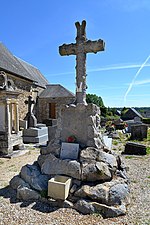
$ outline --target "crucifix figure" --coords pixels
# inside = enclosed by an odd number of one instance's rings
[[[32,111],[32,105],[36,103],[34,102],[36,101],[32,100],[32,96],[29,96],[28,99],[29,100],[25,100],[25,104],[28,104],[28,112],[25,118],[26,121],[27,119],[27,125],[28,129],[30,127],[35,127],[37,124],[37,120]]]
[[[86,101],[86,91],[87,87],[86,82],[86,54],[89,53],[96,53],[99,51],[103,51],[104,49],[104,44],[103,40],[100,39],[96,41],[87,40],[86,37],[86,32],[85,30],[86,26],[86,22],[87,21],[83,20],[81,26],[79,22],[76,22],[75,25],[77,29],[77,32],[76,43],[66,44],[61,45],[63,46],[59,46],[59,52],[61,56],[70,55],[76,55],[76,103],[80,103],[87,104]]]

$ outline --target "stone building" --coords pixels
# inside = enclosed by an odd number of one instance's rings
[[[141,114],[135,109],[133,108],[129,108],[121,117],[121,119],[125,121],[128,120],[132,120],[136,117],[140,118],[141,120],[143,118]]]
[[[22,141],[22,133],[20,130],[20,125],[19,121],[24,119],[28,111],[28,107],[25,102],[31,95],[35,102],[36,102],[37,96],[45,89],[48,82],[40,72],[38,69],[24,61],[16,57],[0,42],[0,154],[11,154],[15,148],[16,149],[22,146],[23,142]],[[35,105],[35,111],[36,109],[36,104]]]
[[[19,119],[24,119],[25,116],[27,112],[27,106],[24,102],[28,97],[30,94],[35,101],[37,99],[36,98],[40,93],[42,91],[46,88],[46,84],[48,84],[48,82],[46,79],[37,68],[22,60],[16,57],[1,43],[0,44],[0,71],[4,71],[6,78],[6,84],[4,85],[7,85],[16,91],[20,93],[18,97],[18,101]]]
[[[61,104],[69,104],[74,102],[75,100],[75,95],[71,92],[59,84],[48,84],[47,86],[46,84],[46,89],[40,93],[42,94],[39,95],[38,104],[38,121],[44,123],[42,122],[50,123],[51,125],[51,120],[54,120],[58,118],[58,112]]]

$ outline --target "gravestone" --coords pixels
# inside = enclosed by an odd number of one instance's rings
[[[36,101],[32,100],[32,96],[30,96],[29,95],[28,100],[25,101],[25,104],[28,104],[28,112],[25,118],[26,121],[27,119],[27,128],[32,127],[36,127],[37,123],[37,120],[32,111],[32,105],[36,104],[35,103],[35,102]]]
[[[146,155],[146,146],[145,145],[133,142],[127,142],[125,146],[125,150],[124,150],[123,154],[136,155]]]
[[[28,112],[25,118],[25,119],[27,122],[27,129],[24,129],[23,132],[23,141],[25,144],[32,143],[37,144],[41,144],[46,145],[48,140],[48,129],[45,124],[37,124],[37,120],[32,111],[32,106],[36,103],[34,102],[36,101],[32,100],[32,96],[30,96],[29,95],[28,100],[25,101],[25,104],[28,104]]]
[[[76,159],[78,158],[79,150],[79,144],[75,143],[67,143],[63,142],[61,147],[60,158],[63,159]]]
[[[136,125],[132,125],[131,128],[131,140],[143,140],[144,138],[148,138],[147,137],[148,126],[144,124],[134,124]]]

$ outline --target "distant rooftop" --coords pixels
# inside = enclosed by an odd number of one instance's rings
[[[46,79],[37,68],[26,62],[16,57],[1,43],[0,44],[0,70],[2,70],[4,71],[23,78],[35,82],[36,85],[41,87],[45,87],[48,82]]]
[[[72,98],[76,96],[71,92],[59,84],[48,84],[50,85],[46,85],[46,89],[42,91],[42,92],[39,97],[40,98],[61,98],[68,97]]]

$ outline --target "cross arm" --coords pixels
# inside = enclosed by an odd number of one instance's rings
[[[61,46],[59,46],[59,52],[61,56],[70,55],[76,55],[76,44],[70,43],[72,44],[64,44]]]
[[[90,40],[86,41],[86,43],[84,45],[84,49],[85,53],[97,53],[99,51],[104,51],[105,45],[104,41],[100,39],[96,41],[92,41]]]

